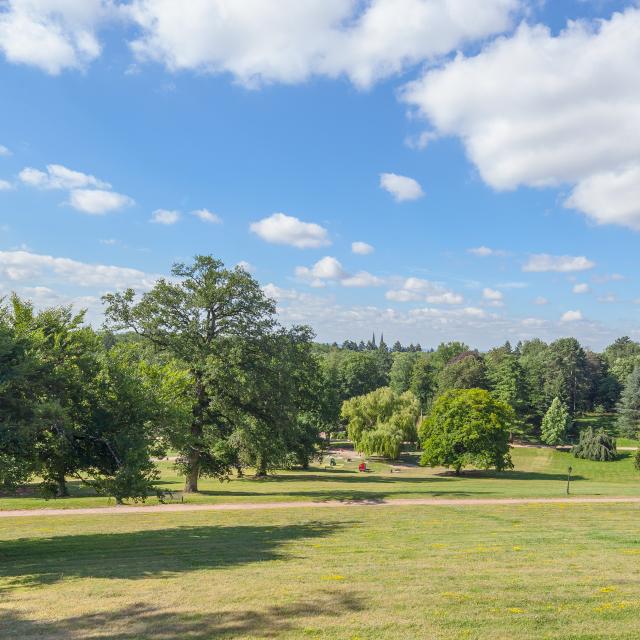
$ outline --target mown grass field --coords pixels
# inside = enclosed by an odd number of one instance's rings
[[[388,498],[443,497],[447,498],[546,497],[565,495],[567,468],[572,465],[572,494],[586,496],[619,496],[640,494],[640,473],[633,468],[633,452],[620,452],[618,461],[605,463],[575,459],[570,453],[546,448],[516,448],[511,451],[515,469],[501,473],[468,470],[462,477],[456,477],[442,469],[428,469],[417,466],[417,455],[406,456],[397,473],[391,473],[392,465],[382,462],[370,463],[371,473],[358,473],[356,459],[349,463],[337,457],[338,466],[334,469],[318,466],[306,471],[279,471],[266,480],[255,480],[250,476],[225,482],[209,479],[201,480],[201,494],[185,496],[183,500],[192,503],[252,502],[306,500],[320,501],[333,500],[381,500]],[[37,495],[35,488],[28,488],[17,497],[0,496],[0,509],[65,508],[107,506],[108,499],[96,496],[88,489],[71,483],[72,498],[45,501]],[[161,488],[174,492],[174,500],[180,501],[183,481],[169,461],[158,464],[162,472]],[[147,504],[156,504],[158,500],[150,499]]]
[[[20,640],[78,640],[88,638],[140,640],[243,638],[392,639],[425,638],[443,640],[637,639],[640,635],[640,508],[636,505],[522,505],[518,506],[406,507],[283,510],[17,518],[0,519],[0,638]]]

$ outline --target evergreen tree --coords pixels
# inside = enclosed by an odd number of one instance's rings
[[[541,430],[541,438],[544,443],[551,445],[556,445],[561,443],[565,438],[570,422],[568,410],[557,396],[552,402],[542,421]]]
[[[580,436],[579,443],[572,448],[572,452],[575,457],[585,459],[596,461],[613,461],[617,456],[616,440],[602,430],[594,431],[591,427],[581,432]]]
[[[617,429],[619,434],[630,437],[636,437],[640,432],[640,365],[636,365],[632,372],[627,378],[618,407]]]
[[[410,389],[412,376],[413,369],[418,357],[417,353],[392,353],[392,363],[389,374],[389,385],[394,392],[400,394]]]
[[[398,341],[396,341],[393,345],[390,351],[396,353],[403,352],[404,350],[400,342]]]

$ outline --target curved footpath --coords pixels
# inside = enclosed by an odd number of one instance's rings
[[[192,504],[172,504],[145,506],[121,506],[90,508],[11,510],[0,511],[0,518],[85,515],[117,515],[174,512],[249,510],[312,508],[371,507],[407,506],[415,505],[460,507],[486,505],[566,504],[631,503],[640,504],[640,496],[610,497],[569,497],[560,498],[494,498],[462,499],[430,498],[348,501],[325,501],[321,502],[305,501],[246,503]]]

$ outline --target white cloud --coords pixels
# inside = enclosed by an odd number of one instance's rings
[[[415,179],[393,173],[380,173],[380,187],[390,193],[397,202],[410,201],[418,199],[425,195],[420,185]]]
[[[99,189],[75,189],[70,192],[70,197],[69,204],[74,208],[85,213],[92,215],[101,215],[133,205],[134,201],[128,196],[111,191]]]
[[[483,245],[478,247],[469,249],[468,252],[478,257],[499,256],[506,256],[507,252],[500,250],[492,249]]]
[[[358,271],[355,275],[344,277],[341,282],[342,285],[346,287],[369,287],[380,286],[384,284],[385,280],[366,271]]]
[[[462,304],[464,300],[463,296],[449,291],[437,294],[430,294],[425,297],[425,301],[430,304],[438,304],[455,305]]]
[[[105,20],[111,12],[116,10],[116,6],[107,0],[7,0],[0,14],[0,49],[9,62],[35,66],[50,74],[55,75],[66,69],[82,69],[100,55],[101,47],[96,34],[96,29],[101,21]]]
[[[247,261],[242,260],[238,262],[236,266],[241,268],[248,273],[253,273],[256,271],[256,267],[252,264]]]
[[[69,258],[59,258],[41,254],[37,254],[26,251],[0,251],[0,276],[4,277],[13,282],[27,282],[31,280],[37,280],[40,286],[44,286],[43,281],[70,284],[86,287],[100,287],[112,289],[120,289],[131,287],[138,289],[148,289],[152,287],[155,281],[159,276],[146,273],[136,269],[107,265],[83,263]]]
[[[295,276],[300,279],[306,281],[312,286],[318,288],[322,288],[328,283],[340,283],[343,287],[356,288],[373,287],[385,284],[385,280],[366,271],[360,271],[354,274],[348,273],[336,258],[329,256],[325,256],[314,264],[311,268],[300,266],[295,269]]]
[[[530,317],[532,318],[526,318],[521,321],[521,323],[524,327],[533,328],[537,328],[544,327],[548,322],[540,318],[536,318]]]
[[[483,299],[492,303],[497,304],[501,304],[503,300],[503,294],[498,290],[490,288],[484,288],[482,293]]]
[[[560,320],[562,323],[569,322],[581,321],[583,318],[581,310],[570,310],[563,313]]]
[[[628,227],[640,231],[640,164],[633,164],[620,170],[603,172],[592,175],[580,181],[565,202],[565,206],[579,210],[583,212],[598,224],[615,224]],[[637,107],[640,107],[640,99]]]
[[[172,225],[178,222],[181,216],[179,211],[175,210],[158,209],[153,212],[151,217],[150,222],[158,224],[167,225]]]
[[[366,255],[370,254],[374,252],[374,247],[366,242],[356,241],[351,243],[351,249],[354,254],[362,255]]]
[[[0,179],[0,191],[4,191],[11,190],[13,187],[12,183],[6,180],[2,179]]]
[[[539,305],[545,305],[549,303],[548,299],[542,296],[535,297],[534,304]]]
[[[295,217],[280,213],[275,213],[270,216],[259,221],[250,224],[250,230],[266,241],[275,244],[282,244],[302,248],[315,248],[331,244],[328,238],[328,231],[323,227],[314,223],[304,222]]]
[[[186,5],[170,0],[133,0],[129,13],[142,33],[131,45],[137,59],[157,61],[174,71],[188,69],[209,73],[231,73],[242,85],[253,86],[268,82],[298,83],[316,75],[335,77],[346,75],[358,87],[367,87],[379,79],[398,73],[410,66],[446,53],[464,44],[504,30],[510,26],[513,13],[519,8],[520,0],[485,0],[481,3],[471,3],[466,0],[370,0],[365,3],[348,0],[293,0],[233,2],[222,0],[192,0]]]
[[[288,300],[298,300],[301,295],[299,292],[293,289],[284,289],[272,283],[269,283],[262,288],[266,296],[277,301]]]
[[[579,209],[598,223],[615,223],[640,229],[640,217],[638,177],[640,173],[640,64],[640,9],[629,8],[607,20],[569,22],[565,30],[555,36],[547,26],[522,24],[512,36],[496,39],[471,58],[460,55],[436,68],[429,68],[421,79],[406,86],[403,97],[431,123],[434,134],[458,136],[462,141],[468,156],[486,183],[500,190],[526,185],[536,187],[576,185],[566,204]]]
[[[11,155],[11,151],[5,146],[4,145],[0,145],[0,156],[9,156]]]
[[[415,277],[408,277],[400,286],[400,288],[388,290],[384,296],[389,300],[400,302],[422,301],[431,304],[440,304],[455,305],[462,304],[464,300],[463,296],[448,290],[439,283]]]
[[[326,256],[319,260],[310,268],[300,266],[295,268],[295,275],[300,278],[313,281],[322,280],[329,280],[333,281],[348,277],[341,264],[336,258],[330,256]]]
[[[45,172],[31,167],[26,167],[19,173],[19,177],[22,182],[30,186],[43,189],[62,189],[67,190],[91,187],[103,189],[110,189],[111,185],[99,179],[92,175],[70,169],[62,165],[56,164],[48,164]]]
[[[565,255],[557,256],[546,254],[535,254],[530,256],[528,260],[523,267],[523,271],[528,272],[574,272],[587,270],[594,267],[595,263],[584,256],[567,256]]]
[[[592,277],[592,281],[596,283],[602,284],[611,281],[621,281],[625,279],[625,277],[618,273],[613,273],[611,274],[605,274]]]
[[[218,215],[206,209],[199,209],[192,212],[192,214],[200,219],[201,221],[214,224],[222,224],[222,219]]]
[[[604,303],[608,304],[610,303],[614,303],[618,301],[617,297],[612,293],[608,293],[604,295],[597,298],[598,303]]]
[[[585,283],[578,283],[573,286],[572,291],[577,294],[582,294],[589,293],[590,289],[589,285]]]
[[[26,166],[19,174],[20,180],[26,185],[40,189],[69,190],[69,204],[75,209],[91,215],[102,215],[134,204],[133,199],[126,195],[111,191],[111,185],[95,176],[71,169],[59,164],[48,164],[45,171]]]

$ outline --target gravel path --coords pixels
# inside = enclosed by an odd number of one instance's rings
[[[174,512],[282,509],[366,507],[417,506],[454,506],[458,507],[486,505],[565,504],[598,504],[631,503],[640,504],[640,497],[627,496],[625,497],[575,497],[553,498],[500,498],[456,499],[436,498],[392,499],[376,501],[326,501],[322,502],[306,501],[245,503],[195,504],[174,504],[143,506],[123,506],[88,508],[15,510],[0,511],[0,518],[17,517],[65,516],[82,515],[110,515],[143,514]]]

